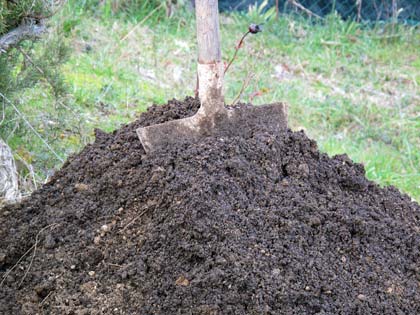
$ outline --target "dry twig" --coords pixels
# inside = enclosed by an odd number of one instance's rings
[[[53,223],[55,224],[51,224],[45,227],[38,232],[35,239],[35,243],[33,246],[33,255],[32,255],[30,263],[23,276],[18,286],[19,287],[21,286],[27,275],[32,266],[36,254],[37,248],[37,246],[39,241],[39,237],[41,233],[51,227],[59,225],[58,223]]]
[[[319,19],[323,19],[322,17],[318,15],[306,8],[301,4],[298,1],[294,0],[288,0],[288,2],[297,8],[303,11],[307,14],[312,17],[315,17]]]
[[[131,35],[137,28],[145,23],[155,12],[166,4],[165,2],[162,2],[160,5],[151,11],[150,12],[150,13],[139,22],[125,35],[119,40],[122,41],[123,41]]]
[[[131,220],[128,224],[121,229],[120,232],[122,232],[128,228],[130,226],[138,219],[141,217],[151,209],[149,208],[146,209],[137,216]]]
[[[243,83],[239,92],[232,103],[232,105],[235,105],[240,99],[244,91],[249,85],[251,81],[254,77],[255,75],[251,73],[252,74],[248,74],[247,78],[243,81]]]
[[[0,285],[1,287],[8,276],[20,263],[32,250],[34,247],[34,245],[27,250],[11,268],[3,275],[3,278],[1,282],[0,281]]]
[[[8,276],[20,263],[34,248],[34,253],[32,257],[30,265],[27,269],[19,285],[20,286],[27,274],[32,264],[35,255],[36,247],[38,243],[38,238],[41,233],[47,229],[53,226],[58,226],[59,224],[58,223],[54,223],[45,227],[38,232],[36,236],[36,240],[35,244],[30,247],[19,259],[3,276],[3,278],[1,282],[0,281],[0,285],[1,287]]]

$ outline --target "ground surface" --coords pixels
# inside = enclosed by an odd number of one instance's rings
[[[365,178],[363,165],[353,163],[345,154],[330,158],[318,151],[316,143],[300,132],[285,131],[278,135],[259,127],[245,137],[225,139],[209,137],[196,144],[180,143],[146,156],[135,133],[135,128],[194,114],[199,102],[190,98],[183,102],[173,101],[164,106],[151,108],[137,121],[110,134],[96,130],[96,141],[68,160],[52,180],[20,205],[0,210],[0,314],[300,314],[420,314],[420,206],[392,187],[382,188]]]

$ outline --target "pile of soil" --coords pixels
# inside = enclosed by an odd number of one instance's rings
[[[188,97],[184,102],[172,101],[162,107],[152,107],[135,122],[109,134],[97,130],[95,142],[68,160],[54,178],[21,204],[0,210],[0,314],[193,314],[210,315],[233,314],[364,314],[420,314],[420,206],[393,187],[382,188],[366,179],[363,166],[352,162],[346,155],[330,157],[318,151],[316,143],[301,132],[284,131],[274,134],[261,126],[241,137],[224,138],[208,137],[197,143],[180,142],[146,155],[135,132],[135,128],[193,115],[200,105],[197,100]]]

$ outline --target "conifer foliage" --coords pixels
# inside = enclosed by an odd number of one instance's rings
[[[59,22],[50,20],[61,7],[65,0],[0,0],[0,140],[4,148],[16,158],[23,162],[24,167],[14,168],[13,156],[7,156],[0,152],[0,162],[8,158],[9,164],[12,168],[0,170],[0,175],[4,179],[0,188],[0,204],[2,195],[2,188],[14,187],[17,194],[17,181],[7,174],[19,175],[19,191],[30,191],[36,187],[36,176],[32,168],[31,153],[26,147],[29,142],[37,141],[48,149],[53,150],[49,144],[54,135],[43,131],[47,121],[57,121],[63,114],[57,108],[58,103],[63,104],[67,89],[60,67],[67,58],[69,50]],[[31,98],[25,97],[25,92],[35,88],[42,97],[42,103],[45,108],[52,108],[41,115],[28,116],[32,106],[39,106],[32,103]],[[33,178],[27,182],[26,178]],[[18,141],[12,137],[17,137]]]
[[[9,95],[23,88],[32,86],[42,78],[44,80],[50,83],[54,95],[59,95],[63,89],[62,83],[56,74],[54,69],[61,61],[65,55],[64,45],[55,39],[55,45],[48,44],[48,49],[40,49],[37,53],[33,53],[33,43],[37,40],[46,35],[48,29],[47,24],[48,19],[52,17],[59,7],[61,3],[60,1],[42,0],[0,0],[0,72],[3,74],[0,79],[0,92],[5,95]]]

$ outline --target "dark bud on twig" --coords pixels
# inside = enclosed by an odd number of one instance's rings
[[[262,25],[256,24],[250,24],[248,29],[250,33],[255,34],[256,34],[262,31]]]

